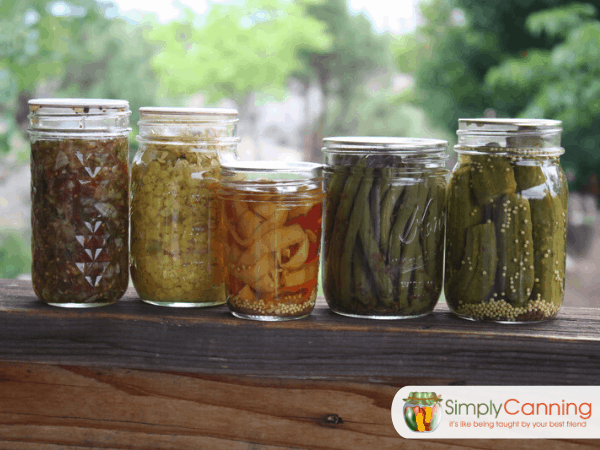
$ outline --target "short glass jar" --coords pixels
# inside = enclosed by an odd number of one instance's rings
[[[129,106],[126,100],[88,99],[35,99],[29,101],[29,133],[31,148],[32,246],[33,259],[32,280],[34,291],[41,300],[54,306],[71,307],[90,307],[106,305],[118,301],[126,291],[128,284],[128,164]]]
[[[442,140],[381,137],[337,137],[324,139],[325,179],[326,193],[323,236],[323,257],[322,278],[325,297],[329,306],[334,312],[351,317],[382,319],[399,319],[421,316],[431,312],[439,299],[443,282],[443,253],[445,222],[445,191],[448,171],[445,167],[447,142]]]
[[[225,235],[224,246],[224,265],[226,269],[227,303],[232,314],[241,318],[268,321],[278,321],[304,318],[312,312],[316,301],[320,250],[323,192],[322,165],[303,162],[274,162],[254,161],[223,165],[219,197],[222,207],[222,224]]]
[[[560,145],[561,122],[553,120],[521,119],[459,119],[458,144],[454,147],[459,156],[449,182],[445,277],[445,294],[448,305],[455,314],[466,319],[512,323],[544,320],[556,316],[563,302],[565,277],[568,188],[565,175],[559,163],[559,156],[565,152]]]
[[[153,305],[177,307],[200,307],[224,304],[226,300],[221,264],[222,241],[218,225],[219,210],[215,196],[220,176],[220,162],[236,160],[236,147],[238,140],[235,136],[238,119],[236,110],[212,108],[186,108],[142,107],[140,111],[138,150],[133,160],[131,178],[131,249],[130,268],[134,287],[142,300]]]

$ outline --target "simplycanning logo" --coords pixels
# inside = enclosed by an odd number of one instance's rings
[[[534,428],[559,427],[586,427],[586,421],[592,417],[592,402],[571,402],[563,400],[559,402],[543,402],[525,401],[525,399],[511,398],[501,403],[495,403],[491,400],[478,403],[464,403],[450,399],[445,401],[445,413],[450,416],[454,415],[471,419],[476,417],[477,421],[468,422],[450,422],[450,426],[467,426],[492,428],[496,426],[506,428],[525,426]],[[502,413],[503,419],[507,414],[509,421],[497,420]],[[527,422],[516,420],[518,419],[527,419]],[[489,422],[485,419],[497,419]],[[574,420],[560,420],[565,418]],[[583,422],[578,420],[583,418]]]
[[[396,430],[402,437],[410,439],[483,438],[525,438],[529,439],[560,438],[600,438],[600,415],[593,416],[593,405],[600,403],[600,386],[592,388],[588,386],[431,386],[404,386],[395,395],[391,410],[392,421]]]
[[[436,429],[440,422],[442,414],[440,404],[441,400],[441,396],[437,396],[434,392],[411,392],[408,398],[404,398],[405,403],[404,408],[404,418],[407,426],[414,432],[431,432]]]

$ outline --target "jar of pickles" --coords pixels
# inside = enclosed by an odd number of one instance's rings
[[[323,191],[322,165],[302,162],[287,163],[279,162],[239,162],[223,166],[220,195],[222,211],[222,226],[225,234],[223,255],[226,275],[227,303],[232,314],[241,318],[269,321],[277,321],[302,318],[308,316],[314,308],[317,292],[321,232]]]
[[[114,303],[122,297],[128,287],[128,162],[129,106],[127,101],[100,99],[35,99],[29,101],[29,134],[31,146],[32,248],[32,282],[35,293],[43,301],[54,306],[73,307],[93,307]]]
[[[218,225],[219,210],[215,197],[219,179],[221,162],[236,159],[236,147],[238,140],[235,136],[238,119],[236,109],[140,107],[139,136],[139,148],[134,158],[131,176],[131,275],[135,289],[142,300],[155,305],[178,307],[198,307],[225,304],[225,287],[221,267],[222,239]]]
[[[458,316],[469,319],[512,323],[543,320],[554,317],[562,305],[564,293],[566,255],[565,251],[568,199],[568,189],[565,175],[559,164],[559,157],[564,151],[560,144],[561,122],[553,120],[515,119],[459,119],[458,144],[455,148],[459,156],[449,182],[445,277],[445,293],[449,308]]]
[[[353,317],[380,319],[397,319],[415,317],[430,313],[439,299],[443,281],[443,262],[445,219],[445,190],[448,171],[445,167],[447,141],[431,139],[353,137],[324,138],[325,178],[326,193],[323,236],[324,236],[322,279],[325,296],[329,307],[336,313]]]

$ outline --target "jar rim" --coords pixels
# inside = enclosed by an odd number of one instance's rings
[[[238,161],[223,163],[221,166],[223,170],[234,171],[259,172],[276,172],[283,173],[306,172],[323,169],[323,165],[318,163],[299,161],[278,161],[274,160],[264,161]]]
[[[220,108],[207,108],[185,107],[140,107],[139,110],[140,116],[145,115],[150,115],[154,114],[161,115],[238,115],[238,111],[236,109]]]
[[[38,113],[42,111],[48,114],[74,114],[78,115],[91,113],[96,114],[100,112],[105,113],[109,110],[125,111],[129,109],[129,103],[127,100],[107,99],[66,98],[40,98],[27,101],[32,113]]]
[[[459,126],[457,134],[468,133],[513,132],[526,132],[562,130],[562,121],[550,119],[514,118],[460,118],[458,121]],[[485,127],[487,124],[488,128],[480,130],[472,127]],[[494,129],[495,125],[499,129]]]
[[[397,151],[415,153],[429,153],[445,151],[448,145],[447,141],[439,139],[427,138],[391,137],[377,137],[360,136],[356,137],[328,137],[323,139],[324,146],[322,152],[349,151],[354,151],[359,150],[381,152]]]

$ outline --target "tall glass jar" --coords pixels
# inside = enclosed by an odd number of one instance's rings
[[[127,101],[100,99],[35,99],[29,102],[30,116],[29,134],[31,145],[32,247],[33,258],[32,280],[35,293],[43,301],[54,306],[73,307],[93,307],[114,303],[122,297],[128,287],[128,162],[129,106]]]
[[[236,110],[212,108],[184,108],[140,107],[139,135],[137,139],[140,144],[132,165],[131,182],[131,275],[135,289],[142,300],[153,305],[180,307],[200,307],[224,304],[226,300],[221,264],[222,241],[217,224],[219,210],[215,198],[220,172],[220,162],[235,160],[237,140],[235,136],[238,119]]]
[[[513,323],[542,320],[554,317],[559,312],[564,296],[568,186],[558,158],[565,151],[560,145],[561,122],[553,120],[519,119],[459,119],[457,150],[459,157],[449,182],[445,276],[445,293],[448,305],[455,314],[466,319]]]
[[[445,168],[447,141],[432,139],[355,137],[324,138],[325,178],[326,194],[323,235],[324,240],[322,277],[325,296],[329,307],[336,313],[353,317],[380,319],[397,319],[415,317],[430,313],[439,299],[443,281],[443,253],[445,222],[445,193],[448,170]]]
[[[317,295],[317,291],[322,215],[323,189],[322,166],[318,164],[297,162],[292,163],[256,161],[223,165],[222,187],[219,194],[223,210],[222,225],[225,232],[224,259],[225,264],[228,306],[233,315],[242,318],[269,321],[279,321],[307,317],[313,310]]]

